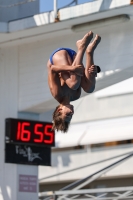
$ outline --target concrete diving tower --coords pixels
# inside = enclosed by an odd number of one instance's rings
[[[54,11],[39,14],[29,17],[7,22],[0,22],[0,49],[1,55],[4,54],[3,63],[4,68],[4,59],[10,63],[10,59],[15,59],[18,72],[18,76],[17,83],[19,88],[18,97],[18,110],[20,111],[40,113],[53,109],[57,104],[56,102],[50,94],[47,82],[47,71],[46,64],[50,54],[55,48],[62,47],[68,47],[76,50],[76,41],[82,37],[87,32],[91,30],[96,34],[97,33],[103,38],[95,53],[95,63],[101,67],[102,71],[98,76],[96,90],[97,91],[129,78],[133,76],[133,64],[132,60],[133,54],[133,38],[132,34],[133,20],[133,14],[132,10],[133,8],[132,1],[128,0],[99,0],[66,8],[59,10],[59,22],[54,23]],[[6,65],[7,69],[9,68],[9,64]],[[82,96],[86,95],[83,91]]]

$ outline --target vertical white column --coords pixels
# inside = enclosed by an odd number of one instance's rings
[[[19,58],[18,51],[18,47],[8,47],[4,48],[1,48],[0,51],[0,200],[37,200],[38,198],[38,186],[36,190],[37,191],[27,192],[23,191],[19,191],[20,175],[25,176],[30,176],[31,180],[29,181],[30,185],[35,183],[34,177],[38,180],[38,167],[36,166],[19,165],[15,164],[11,164],[5,163],[4,159],[5,155],[5,119],[8,118],[17,118],[18,112],[18,102],[19,98],[18,94],[19,88],[19,70],[18,68],[19,64],[18,62]]]
[[[11,48],[4,48],[0,49],[0,139],[0,161],[1,159],[0,166],[0,200],[9,200],[13,199],[16,200],[17,198],[16,194],[17,180],[17,165],[11,164],[6,164],[4,163],[5,147],[5,118],[11,117],[15,118],[17,117],[18,97],[18,53],[17,48],[13,47]]]
[[[54,18],[57,18],[57,0],[54,0]]]

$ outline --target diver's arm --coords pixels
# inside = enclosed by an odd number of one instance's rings
[[[84,69],[82,65],[70,66],[72,65],[52,65],[51,68],[52,71],[56,73],[64,72],[68,71],[67,72],[69,71],[70,72],[75,72],[77,75],[82,76],[83,74]]]

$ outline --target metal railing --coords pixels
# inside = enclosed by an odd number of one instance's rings
[[[72,199],[79,200],[87,200],[85,199],[92,200],[117,200],[119,199],[124,200],[133,199],[133,187],[115,187],[113,188],[108,188],[90,189],[86,189],[75,191],[58,191],[51,193],[51,199],[58,200],[64,199],[68,200]],[[44,195],[50,195],[47,191]],[[64,195],[68,197],[60,197],[63,195]],[[45,198],[40,198],[43,199]],[[68,196],[69,195],[69,198]]]
[[[40,179],[39,180],[40,183],[43,179],[44,180],[58,176],[68,173],[75,171],[80,170],[84,168],[93,166],[98,164],[103,163],[107,161],[109,161],[123,156],[128,155],[131,153],[133,153],[131,152],[133,151],[129,152],[115,156],[111,157],[107,159],[105,159],[95,162],[85,165],[75,168],[65,171],[58,173],[48,176],[44,177]]]
[[[40,199],[50,200],[51,198],[51,196],[54,200],[59,199],[57,200],[66,199],[76,199],[78,194],[78,197],[83,194],[79,193],[83,190],[78,190],[80,189],[102,176],[103,174],[109,171],[114,168],[120,164],[133,156],[133,152],[129,152],[131,153],[126,153],[126,156],[111,164],[103,168],[88,176],[80,180],[76,181],[73,183],[67,186],[66,186],[58,191],[52,192],[53,191],[49,192],[40,193],[39,196]],[[125,198],[132,199],[131,193],[133,196],[133,187],[130,187],[130,189],[125,189],[121,190],[125,193],[122,193],[124,194],[116,193],[116,196],[112,198],[112,197],[109,196],[109,198],[101,198],[102,196],[100,195],[100,199],[111,199],[116,200],[120,198],[120,199]],[[84,196],[85,195],[87,195],[87,199],[90,198],[90,199],[94,199],[95,196],[93,195],[92,197],[90,190],[84,191],[83,189]],[[105,188],[104,191],[108,189],[106,188]],[[114,194],[115,191],[113,190],[114,196],[115,192]],[[104,160],[107,161],[108,159]],[[101,194],[103,191],[102,189]],[[94,194],[96,192],[95,190]],[[47,195],[47,199],[46,197]],[[98,199],[97,197],[96,199]],[[97,192],[98,194],[98,191]]]

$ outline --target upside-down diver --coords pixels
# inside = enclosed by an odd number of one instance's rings
[[[79,99],[81,94],[81,87],[87,93],[91,93],[94,91],[96,82],[96,74],[100,72],[101,71],[99,66],[94,65],[93,54],[94,56],[94,51],[99,43],[101,39],[101,37],[97,35],[95,37],[91,43],[91,41],[93,37],[93,32],[91,31],[85,35],[82,39],[77,41],[76,43],[77,47],[77,54],[74,50],[67,48],[60,48],[56,50],[51,54],[50,59],[49,59],[47,64],[48,70],[48,81],[50,90],[52,95],[59,103],[59,105],[58,105],[53,113],[53,129],[58,131],[59,130],[63,132],[67,132],[70,122],[74,113],[74,109],[70,102]],[[86,64],[85,69],[82,62],[85,51],[86,51]]]

